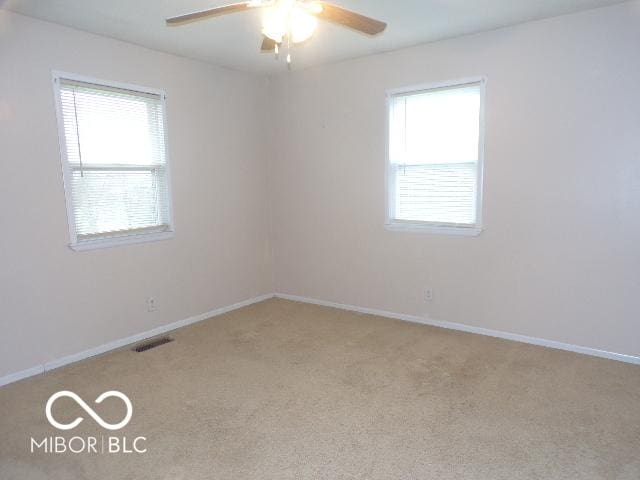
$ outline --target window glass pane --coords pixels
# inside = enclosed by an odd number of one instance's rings
[[[477,222],[480,132],[481,96],[481,83],[463,85],[398,94],[391,97],[389,114],[390,130],[389,146],[390,176],[389,194],[390,216],[393,220],[442,224],[472,225]]]
[[[86,170],[82,172],[78,169],[72,173],[72,187],[75,199],[73,206],[78,236],[89,236],[98,233],[110,233],[147,228],[169,224],[168,211],[161,199],[166,198],[167,188],[164,173],[159,170],[119,171]]]
[[[61,103],[65,120],[65,134],[70,155],[68,160],[73,163],[94,164],[143,165],[164,164],[164,130],[161,105],[158,98],[137,97],[129,94],[117,94],[110,90],[103,91],[85,88],[72,84],[61,88]]]
[[[463,224],[472,224],[476,222],[477,174],[477,163],[472,162],[454,164],[400,165],[394,166],[396,187],[396,207],[395,218],[408,221]]]

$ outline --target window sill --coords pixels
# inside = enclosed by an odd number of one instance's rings
[[[385,224],[385,229],[391,231],[398,232],[421,233],[446,235],[459,236],[464,236],[477,237],[482,233],[483,229],[481,226],[475,225],[471,226],[451,225],[443,225],[423,223],[397,222],[394,222]]]
[[[143,234],[119,236],[119,237],[104,238],[92,240],[88,240],[70,244],[70,248],[75,251],[87,251],[101,249],[111,248],[120,246],[167,240],[173,238],[176,232],[170,231],[165,232],[147,233]]]

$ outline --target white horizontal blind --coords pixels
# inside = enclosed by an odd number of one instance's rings
[[[475,83],[393,95],[390,100],[389,189],[390,216],[393,221],[465,226],[477,224],[478,205],[481,92],[481,83]]]
[[[59,90],[68,168],[68,184],[71,188],[71,201],[77,242],[138,234],[170,231],[169,187],[165,148],[164,113],[161,95],[128,90],[64,79],[60,79]]]

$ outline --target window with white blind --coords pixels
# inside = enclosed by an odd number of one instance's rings
[[[113,246],[123,244],[166,239],[173,235],[169,169],[165,139],[165,94],[160,91],[56,73],[54,79],[68,215],[72,249],[80,250]]]
[[[388,199],[387,226],[393,229],[421,230],[442,233],[478,235],[481,230],[481,218],[483,141],[484,79],[476,79],[435,86],[388,91],[389,139],[387,184]]]

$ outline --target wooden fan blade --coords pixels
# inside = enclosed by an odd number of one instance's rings
[[[198,20],[204,18],[226,14],[244,11],[254,7],[255,5],[250,2],[241,2],[243,3],[238,3],[214,8],[195,12],[175,17],[170,18],[166,20],[167,25],[177,25],[192,21]]]
[[[326,2],[318,2],[322,7],[322,11],[318,13],[314,13],[317,17],[326,20],[342,25],[369,35],[376,35],[384,31],[388,27],[386,23],[379,21]]]
[[[263,36],[263,41],[261,47],[261,51],[264,52],[270,52],[275,51],[276,42],[273,40],[265,36]]]

